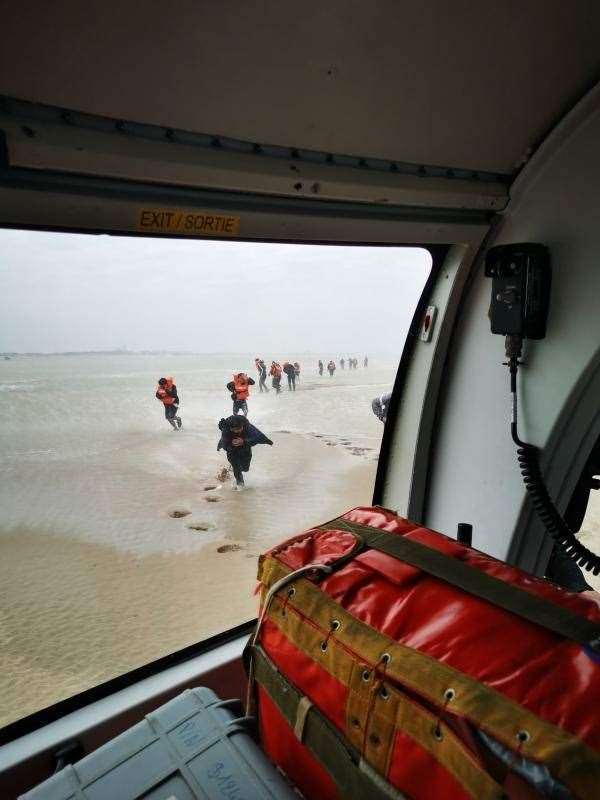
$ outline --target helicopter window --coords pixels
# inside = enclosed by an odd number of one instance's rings
[[[407,331],[432,266],[431,254],[424,248],[300,245],[2,230],[0,349],[0,644],[0,727],[255,617],[254,589],[258,554],[293,533],[371,500],[383,425],[372,412],[371,400],[391,390]],[[228,457],[227,447],[238,438],[248,439],[246,420],[274,445],[259,438],[235,464]],[[232,415],[235,402],[241,426],[217,427]],[[220,437],[227,440],[225,449],[216,450]]]

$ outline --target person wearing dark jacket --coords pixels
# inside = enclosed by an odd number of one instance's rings
[[[318,367],[319,375],[322,376],[323,374],[323,370],[324,368],[322,360],[319,360],[318,363]]]
[[[241,490],[245,487],[243,473],[249,471],[252,455],[252,447],[258,444],[274,445],[272,441],[248,421],[246,417],[235,415],[219,421],[218,425],[221,435],[217,448],[218,451],[224,448],[228,460],[232,467],[234,475],[233,488]]]
[[[384,423],[386,422],[389,405],[391,397],[391,393],[387,393],[375,398],[372,402],[372,409],[374,414]]]
[[[268,386],[266,384],[267,371],[265,363],[263,359],[256,358],[255,363],[257,370],[259,374],[259,389],[261,393],[269,391]]]
[[[285,361],[283,365],[283,372],[286,374],[288,383],[288,391],[295,391],[295,385],[296,375],[294,365],[287,361]]]
[[[226,388],[231,392],[231,397],[233,401],[233,414],[236,415],[241,411],[246,417],[248,414],[248,409],[247,400],[249,396],[249,386],[254,385],[255,381],[244,373],[237,373],[233,375],[233,380],[226,384]]]

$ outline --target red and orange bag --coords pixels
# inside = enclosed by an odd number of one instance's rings
[[[261,557],[259,571],[262,593],[261,618],[249,653],[262,742],[268,756],[285,771],[307,798],[400,798],[458,800],[465,798],[591,798],[600,796],[600,605],[592,596],[569,593],[433,531],[412,524],[381,508],[356,508],[333,521],[297,536]]]

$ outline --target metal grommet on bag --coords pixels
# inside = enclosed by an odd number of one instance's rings
[[[442,731],[439,726],[440,725],[437,725],[433,727],[432,732],[433,737],[436,741],[440,742],[442,741],[444,737]]]
[[[517,740],[522,744],[526,743],[527,742],[531,739],[531,737],[530,733],[526,730],[522,729],[523,730],[519,730],[516,736]]]
[[[371,674],[370,670],[366,669],[362,671],[362,680],[365,682],[369,682],[370,678],[371,678]]]
[[[326,642],[325,640],[320,643],[320,648],[323,653],[325,653],[327,650],[328,646],[327,641]]]
[[[379,696],[384,700],[388,700],[390,696],[389,692],[385,686],[382,686],[380,690],[379,691]]]
[[[445,690],[444,695],[444,699],[446,703],[450,702],[455,698],[456,694],[455,690],[451,688],[449,688]]]
[[[332,619],[330,625],[332,631],[337,631],[341,628],[341,624],[339,620],[335,619]]]

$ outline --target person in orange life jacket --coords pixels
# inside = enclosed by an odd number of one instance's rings
[[[165,417],[174,430],[179,430],[182,426],[181,418],[178,414],[179,400],[177,389],[172,377],[164,378],[159,379],[155,397],[164,404]]]
[[[286,374],[288,383],[288,391],[295,391],[295,370],[293,364],[287,361],[285,361],[283,365],[283,372]]]
[[[243,472],[249,472],[252,455],[251,448],[257,444],[264,444],[273,445],[273,442],[254,426],[244,417],[234,415],[226,419],[221,419],[218,424],[221,435],[217,448],[218,451],[224,449],[227,455],[227,459],[233,468],[234,476],[233,489],[244,489],[244,483]]]
[[[330,360],[328,363],[327,368],[330,375],[330,377],[332,377],[335,371],[336,367],[334,361]]]
[[[231,393],[231,397],[233,401],[233,414],[237,415],[241,410],[245,417],[248,413],[247,399],[249,396],[249,385],[255,385],[255,381],[244,373],[240,372],[233,375],[233,380],[227,383],[226,387]]]
[[[266,366],[264,360],[255,357],[255,363],[257,370],[259,374],[259,387],[261,394],[263,391],[267,392],[269,391],[266,382],[267,373]]]
[[[269,375],[272,376],[272,385],[278,395],[281,391],[281,385],[282,367],[278,362],[272,361],[272,363],[269,371]]]

